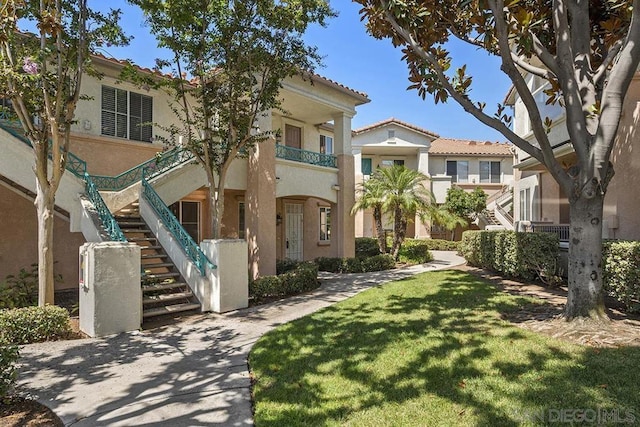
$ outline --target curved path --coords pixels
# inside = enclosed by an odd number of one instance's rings
[[[105,338],[41,343],[25,346],[21,352],[20,391],[27,393],[52,409],[67,426],[169,426],[252,425],[250,386],[247,358],[254,343],[265,333],[277,326],[352,296],[370,287],[426,271],[444,269],[465,263],[464,259],[451,252],[432,251],[435,260],[427,264],[383,272],[339,275],[320,273],[321,287],[313,292],[264,305],[224,314],[205,314],[192,317],[181,323],[146,331],[121,334]]]

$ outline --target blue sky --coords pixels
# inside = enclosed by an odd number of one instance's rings
[[[324,57],[324,67],[317,70],[319,74],[357,90],[367,93],[372,102],[358,108],[353,124],[353,129],[392,117],[417,125],[437,133],[444,137],[498,141],[505,141],[504,137],[497,132],[477,121],[454,102],[435,105],[430,97],[423,101],[415,91],[407,91],[408,75],[406,64],[401,61],[401,51],[394,48],[388,40],[377,40],[367,34],[365,27],[358,14],[360,6],[347,0],[331,0],[332,6],[339,12],[339,16],[330,21],[326,28],[316,27],[310,29],[305,37],[308,43],[317,46]],[[487,110],[503,100],[510,83],[499,69],[498,61],[471,47],[459,43],[448,46],[454,54],[454,65],[467,64],[469,73],[475,77],[471,95],[473,99],[487,102]],[[142,66],[152,67],[156,57],[160,56],[155,40],[144,25],[141,12],[135,7],[128,5],[125,0],[94,0],[90,6],[100,8],[119,8],[124,11],[122,24],[128,34],[134,36],[132,43],[125,48],[111,48],[104,54],[130,59]]]

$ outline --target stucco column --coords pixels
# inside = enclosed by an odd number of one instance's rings
[[[418,171],[428,176],[429,176],[429,167],[428,163],[429,158],[428,153],[428,147],[423,147],[425,148],[420,148],[418,154]]]
[[[331,236],[335,236],[335,243],[337,246],[337,253],[339,257],[351,257],[355,256],[355,222],[353,217],[350,212],[355,202],[355,181],[354,158],[351,145],[351,115],[344,113],[333,115],[334,121],[334,132],[335,152],[338,162],[338,182],[339,188],[337,196],[336,210],[335,215],[332,211],[332,221],[334,231]]]
[[[245,210],[247,230],[246,234],[248,246],[249,276],[254,279],[259,276],[272,275],[276,274],[276,185],[275,162],[275,140],[272,139],[259,143],[249,156],[248,163],[247,189],[245,197]]]
[[[352,151],[354,158],[354,166],[355,176],[360,180],[362,176],[362,150],[360,149],[353,149]]]
[[[429,177],[429,158],[428,153],[429,147],[424,147],[418,149],[418,171]],[[416,215],[415,220],[415,238],[426,238],[430,237],[430,228],[428,224],[423,223],[418,215]],[[428,179],[423,182],[424,187],[427,189],[431,188],[430,180]]]

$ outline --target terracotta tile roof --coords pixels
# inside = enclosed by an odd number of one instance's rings
[[[424,134],[436,138],[440,136],[435,133],[425,129],[409,123],[400,120],[392,117],[385,120],[354,130],[353,133],[357,135],[358,134],[378,128],[390,124],[396,124],[401,126]]]
[[[173,78],[174,76],[168,73],[164,73],[145,67],[140,66],[128,60],[124,60],[105,56],[101,54],[93,54],[94,57],[113,64],[122,66],[131,65],[142,72],[165,78]],[[368,95],[364,92],[358,91],[335,81],[315,73],[310,74],[312,79],[317,79],[329,85],[350,93],[360,98],[365,102],[370,102]],[[188,82],[193,85],[197,84],[197,79],[193,79]]]
[[[429,150],[429,154],[436,155],[468,155],[491,156],[512,156],[512,146],[510,143],[486,142],[481,141],[465,140],[443,138],[439,138],[431,142],[431,146]]]
[[[370,100],[365,92],[358,91],[349,87],[338,82],[328,78],[320,75],[316,73],[310,73],[311,80],[312,79],[317,79],[329,85],[350,93],[364,99],[362,101],[369,102]],[[305,74],[309,75],[309,73]]]

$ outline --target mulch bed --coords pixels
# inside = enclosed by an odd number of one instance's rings
[[[556,287],[552,288],[536,282],[525,283],[504,278],[490,271],[464,265],[456,268],[477,276],[496,284],[500,289],[511,294],[534,297],[544,300],[546,304],[528,306],[514,313],[504,314],[503,318],[523,328],[564,340],[592,347],[607,347],[640,346],[640,316],[623,312],[618,302],[608,297],[605,301],[610,321],[579,320],[568,322],[564,319],[563,314],[567,292],[566,287]]]
[[[0,425],[4,427],[60,427],[64,426],[63,422],[47,407],[33,400],[21,397],[12,397],[7,403],[0,403]]]

